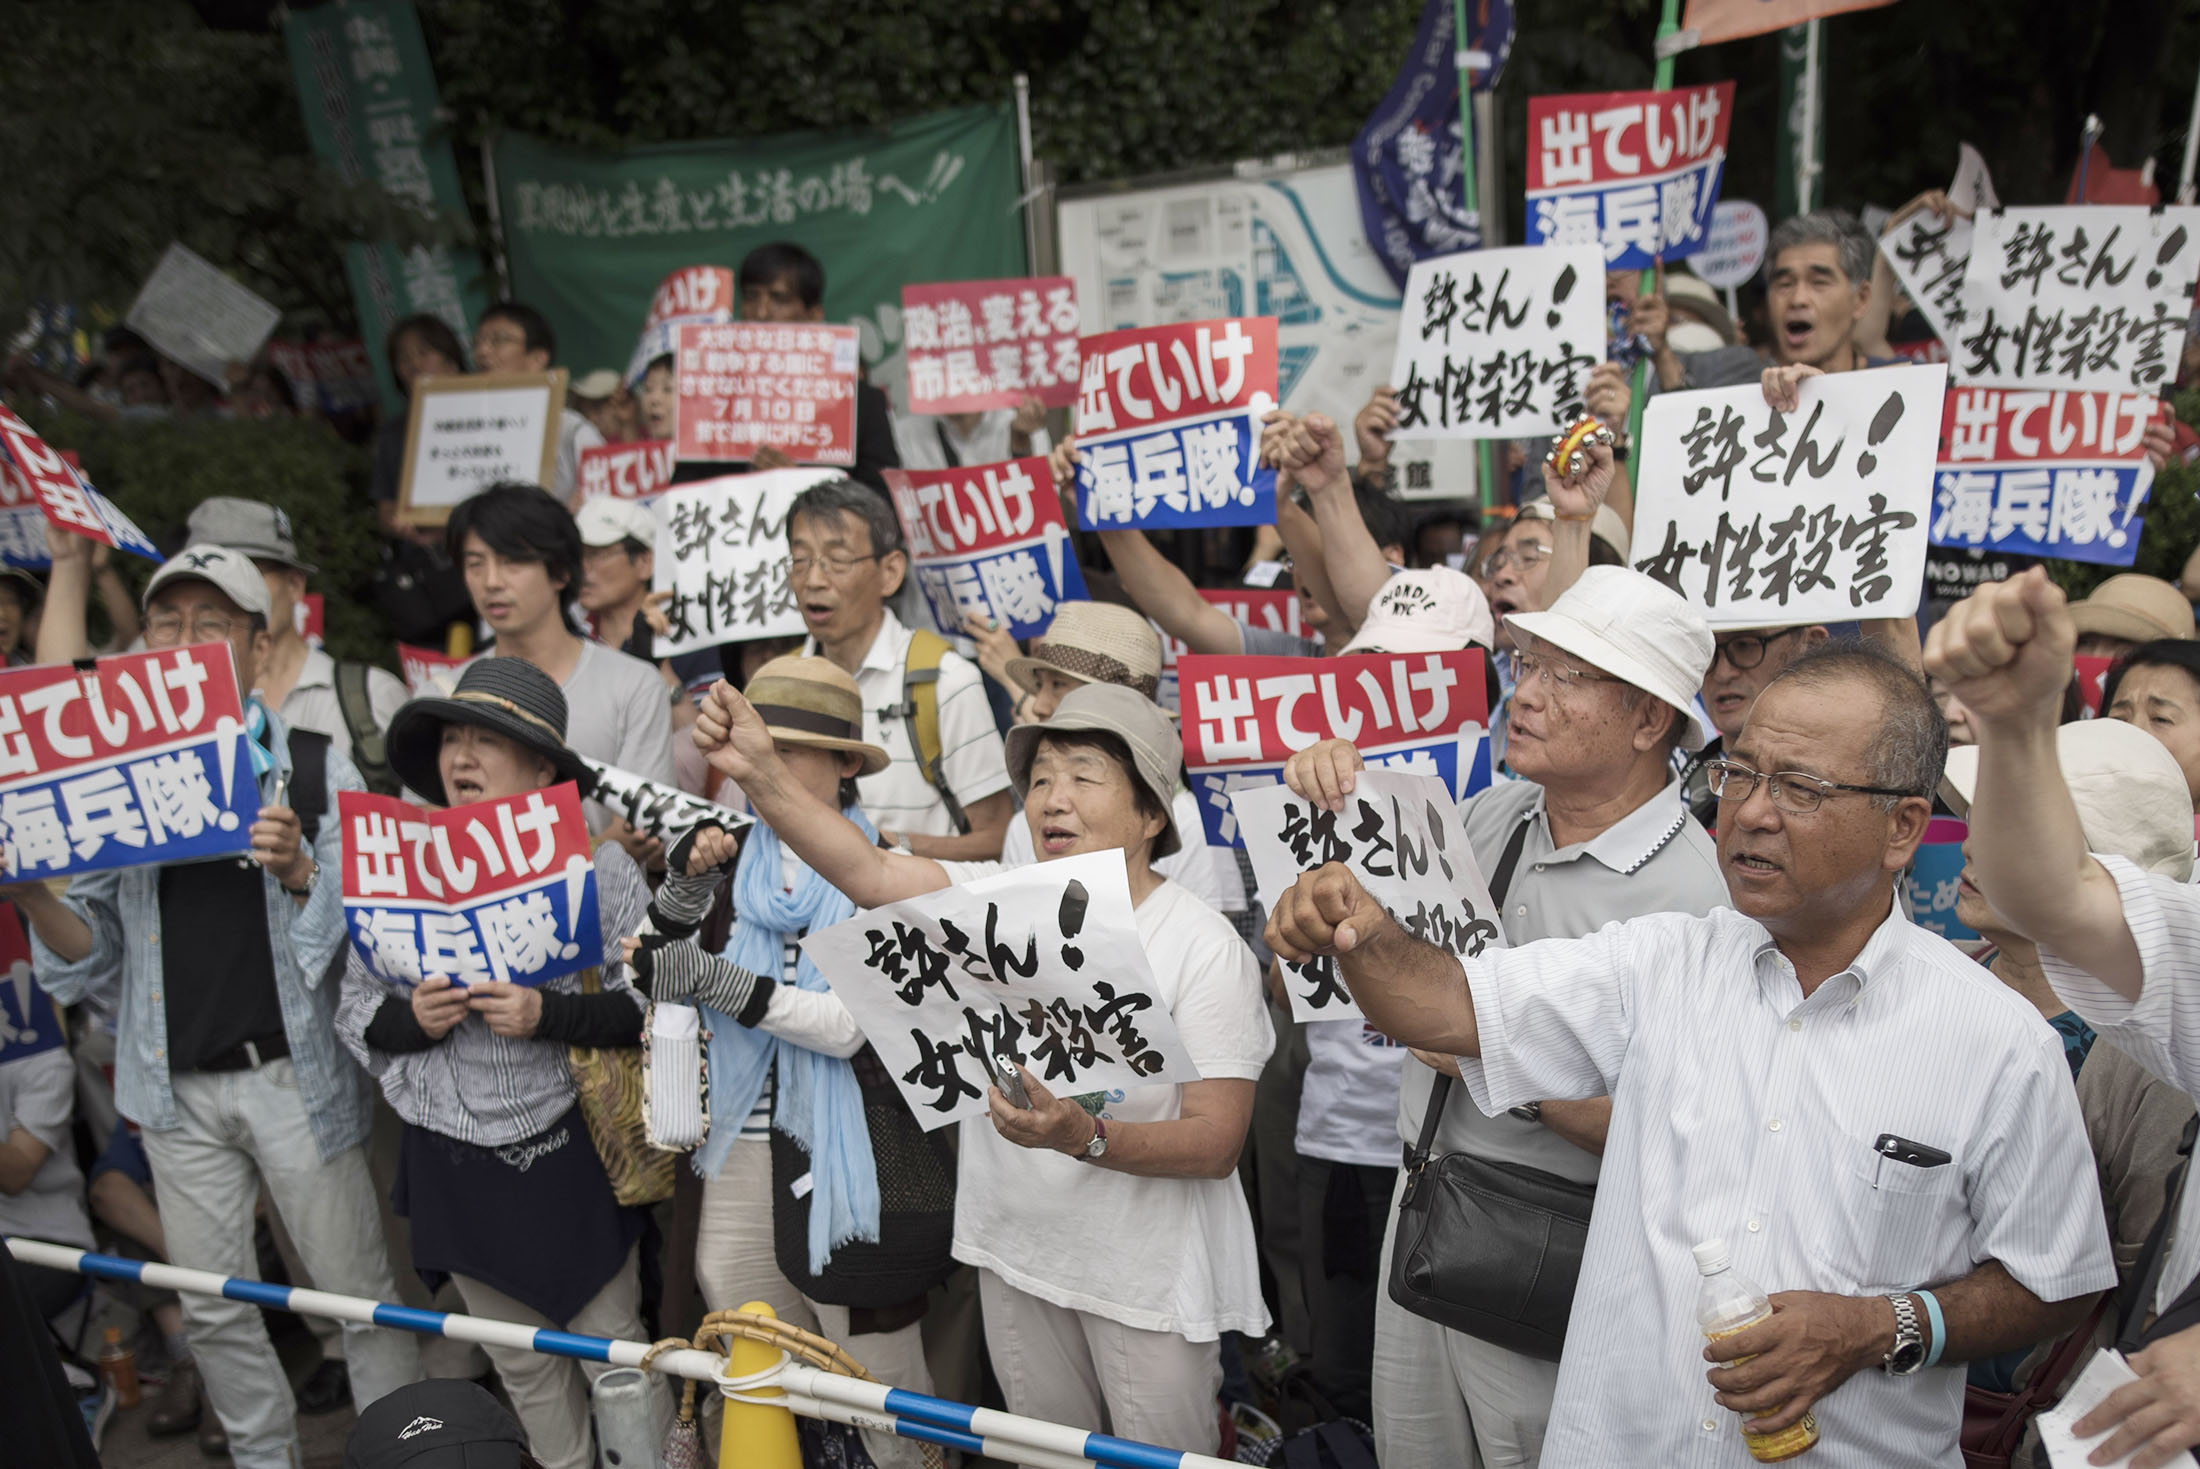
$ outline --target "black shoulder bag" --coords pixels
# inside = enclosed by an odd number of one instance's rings
[[[1595,1188],[1528,1167],[1454,1152],[1432,1159],[1430,1155],[1454,1078],[1438,1073],[1416,1142],[1408,1157],[1388,1290],[1397,1305],[1455,1331],[1541,1360],[1559,1360],[1577,1282],[1595,1193]],[[1516,827],[1494,873],[1490,892],[1501,908],[1524,845],[1533,814]]]

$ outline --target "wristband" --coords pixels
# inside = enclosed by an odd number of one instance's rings
[[[1923,1366],[1928,1368],[1938,1364],[1944,1351],[1946,1335],[1943,1313],[1937,1298],[1929,1291],[1917,1290],[1911,1293],[1924,1303],[1931,1329],[1931,1339]]]
[[[1584,515],[1559,513],[1554,510],[1553,517],[1556,521],[1570,523],[1592,523],[1596,518],[1594,513]]]

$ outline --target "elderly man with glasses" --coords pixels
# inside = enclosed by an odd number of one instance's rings
[[[1705,767],[1721,802],[1717,850],[1728,903],[1703,914],[1665,912],[1461,960],[1404,932],[1339,863],[1303,875],[1277,904],[1267,938],[1283,959],[1330,954],[1372,1026],[1456,1062],[1476,1106],[1491,1116],[1550,1097],[1611,1097],[1604,1158],[1540,1462],[1547,1466],[1608,1465],[1619,1443],[1633,1462],[1740,1468],[1752,1459],[1736,1427],[1772,1434],[1814,1415],[1820,1439],[1812,1460],[1829,1465],[1958,1464],[1965,1362],[2030,1345],[2072,1328],[2115,1278],[2091,1154],[2058,1036],[2028,1002],[1901,912],[1894,888],[1924,835],[1946,754],[1946,728],[1919,676],[1894,654],[1837,643],[1798,655],[1761,691],[1728,754]],[[1725,1240],[1739,1271],[1775,1291],[1773,1316],[1707,1348],[1693,1318],[1696,1243]]]

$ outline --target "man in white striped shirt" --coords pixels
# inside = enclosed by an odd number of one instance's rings
[[[1979,735],[1978,779],[1971,810],[1976,882],[1997,913],[2038,944],[2043,971],[2057,993],[2107,1040],[2185,1093],[2200,1096],[2200,890],[2169,877],[2150,875],[2125,857],[2092,856],[2058,761],[2057,722],[2078,636],[2062,593],[2036,568],[2004,583],[1983,585],[1936,626],[1926,648],[1926,665],[1968,709]],[[2081,1437],[2117,1430],[2092,1453],[2093,1462],[2128,1462],[2140,1469],[2187,1459],[2184,1451],[2200,1443],[2200,1201],[2200,1190],[2184,1186],[2151,1296],[2135,1303],[2120,1339],[2147,1343],[2127,1358],[2139,1380],[2118,1389],[2076,1426]]]
[[[1401,930],[1339,864],[1302,876],[1277,906],[1268,940],[1283,958],[1331,952],[1371,1024],[1408,1044],[1459,1057],[1463,1079],[1485,1113],[1541,1098],[1612,1095],[1612,1122],[1542,1463],[1550,1469],[1632,1462],[1695,1466],[1748,1465],[1735,1414],[1767,1433],[1814,1414],[1821,1434],[1812,1462],[1827,1466],[1958,1465],[1964,1362],[2037,1342],[2072,1327],[2115,1278],[2087,1141],[2058,1038],[2034,1009],[1894,905],[1894,884],[1922,838],[1945,755],[1946,729],[1917,675],[1883,653],[1836,646],[1803,654],[1763,691],[1718,778],[1722,801],[1718,851],[1734,908],[1636,918],[1576,940],[1548,940],[1462,962]],[[1773,1318],[1707,1349],[1693,1318],[1695,1243],[1729,1241],[1737,1269],[1776,1292]]]

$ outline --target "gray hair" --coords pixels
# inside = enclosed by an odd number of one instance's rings
[[[1903,796],[1873,798],[1885,810],[1905,797],[1934,798],[1943,777],[1949,742],[1948,726],[1923,679],[1910,665],[1879,647],[1853,640],[1827,641],[1805,649],[1766,685],[1758,698],[1782,681],[1796,680],[1819,687],[1835,683],[1862,683],[1879,695],[1881,725],[1864,755],[1868,769],[1865,783],[1902,792]]]
[[[791,507],[787,521],[790,534],[795,518],[808,517],[836,521],[843,514],[855,516],[868,530],[873,555],[878,556],[905,550],[903,533],[896,511],[883,495],[859,481],[843,478],[814,485],[798,494]]]
[[[1838,265],[1853,289],[1867,285],[1872,277],[1875,242],[1856,216],[1843,209],[1824,209],[1785,219],[1769,236],[1767,259],[1775,269],[1782,253],[1790,248],[1813,244],[1830,244],[1836,247]]]

